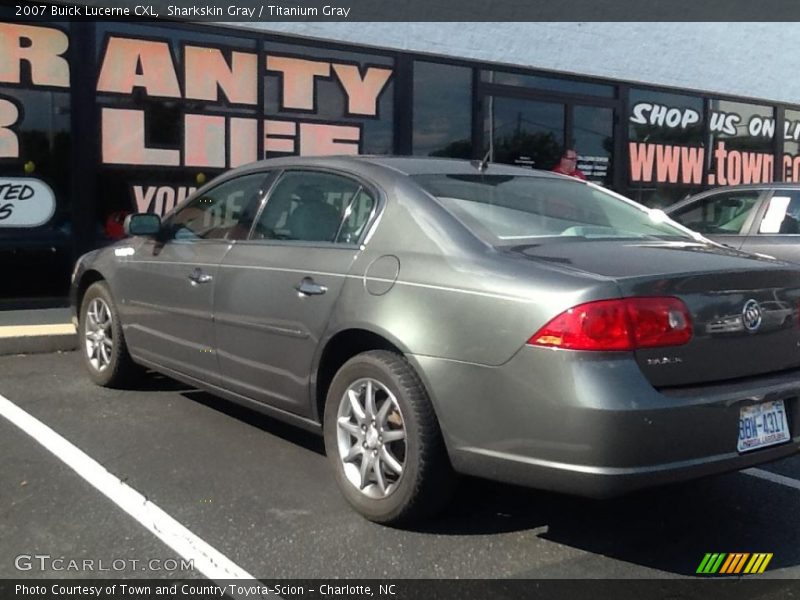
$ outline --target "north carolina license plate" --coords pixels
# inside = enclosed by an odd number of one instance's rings
[[[737,448],[740,453],[789,441],[790,437],[783,399],[740,408],[739,436]]]

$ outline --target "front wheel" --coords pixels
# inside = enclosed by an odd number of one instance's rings
[[[342,366],[334,378],[328,391],[324,421],[326,451],[335,471],[337,482],[346,499],[363,515],[370,520],[387,524],[402,524],[431,515],[448,503],[454,478],[437,420],[425,389],[417,373],[402,355],[386,351],[370,351],[355,356]]]
[[[113,298],[107,285],[103,280],[92,284],[85,292],[81,306],[79,336],[84,361],[91,379],[99,385],[107,387],[119,387],[130,382],[138,370],[128,353],[123,334],[122,327]]]

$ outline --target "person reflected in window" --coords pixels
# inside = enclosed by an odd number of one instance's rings
[[[577,167],[577,152],[573,149],[566,149],[562,155],[559,163],[552,170],[552,172],[570,176],[583,180],[587,180],[585,176]]]

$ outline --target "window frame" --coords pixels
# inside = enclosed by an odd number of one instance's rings
[[[287,246],[313,248],[356,249],[362,249],[371,237],[372,233],[386,204],[386,196],[382,189],[375,183],[352,171],[320,166],[291,165],[275,170],[275,178],[271,181],[256,213],[247,238],[242,240],[236,240],[240,244],[249,244]],[[275,190],[286,174],[295,172],[309,172],[339,176],[353,181],[361,188],[372,196],[375,202],[364,227],[357,241],[352,243],[301,240],[267,239],[253,237],[256,225],[273,195]],[[344,216],[343,214],[337,232],[341,230]]]

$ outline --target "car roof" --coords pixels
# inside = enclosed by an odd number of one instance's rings
[[[430,157],[408,157],[381,155],[338,155],[317,157],[295,156],[268,159],[247,165],[246,170],[263,168],[288,166],[345,167],[358,169],[359,165],[369,164],[385,168],[398,173],[410,176],[428,174],[475,174],[480,172],[475,161],[461,159]],[[484,173],[488,175],[507,175],[564,179],[566,176],[540,170],[497,163],[488,163]]]

